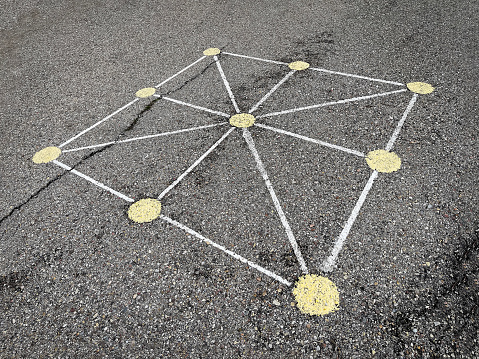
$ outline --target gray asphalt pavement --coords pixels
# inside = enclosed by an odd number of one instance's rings
[[[0,7],[0,140],[0,358],[58,358],[479,358],[479,252],[477,128],[478,4],[472,1],[159,1],[5,1]],[[132,208],[147,198],[161,201],[161,215],[150,222],[135,223]],[[370,166],[374,151],[385,149],[398,155],[401,166],[388,173]],[[229,124],[233,114],[250,112],[256,122],[245,129]],[[33,156],[46,147],[61,148],[61,154],[40,165]],[[316,294],[309,283],[304,296],[298,294],[304,279],[332,285]],[[155,88],[155,94],[145,99],[134,94],[142,88]],[[426,92],[406,85],[417,81],[435,88]],[[288,67],[294,61],[308,62],[308,70]]]

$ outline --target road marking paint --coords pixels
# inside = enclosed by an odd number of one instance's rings
[[[120,198],[125,200],[129,202],[134,202],[134,199],[131,198],[103,184],[84,174],[72,168],[67,165],[60,162],[56,160],[54,160],[51,162],[74,174],[82,178],[103,189],[115,195]]]
[[[398,123],[398,124],[386,147],[386,151],[390,151],[392,149],[397,138],[408,115],[412,109],[417,99],[418,95],[419,94],[414,94],[409,103],[402,117]]]
[[[221,50],[218,48],[209,48],[205,50],[204,49],[203,54],[206,56],[212,56],[217,55],[221,53]]]
[[[141,98],[148,98],[154,95],[156,91],[156,88],[144,88],[139,90],[135,93],[135,95],[136,97]]]
[[[288,238],[295,254],[297,258],[303,273],[308,274],[308,270],[300,250],[290,226],[288,221],[283,211],[269,178],[263,163],[256,149],[254,142],[248,129],[244,127],[243,131],[243,135],[256,161],[257,167],[263,178],[270,194],[277,212],[284,227]]]
[[[397,90],[383,93],[347,99],[320,104],[303,107],[292,109],[276,112],[266,114],[258,116],[257,115],[257,119],[291,113],[306,110],[323,107],[339,104],[354,102],[385,96],[400,93],[407,91],[406,89]]]
[[[255,118],[253,115],[244,113],[240,113],[232,116],[229,121],[232,126],[240,128],[245,128],[250,127],[254,124],[255,120]]]
[[[158,88],[170,81],[182,73],[195,65],[200,62],[208,56],[203,56],[191,64],[182,69],[172,76],[168,78],[154,87]]]
[[[37,164],[47,163],[52,161],[56,159],[61,155],[62,151],[61,149],[57,147],[51,146],[52,147],[47,147],[35,153],[32,159],[33,162]]]
[[[230,115],[223,112],[213,110],[200,106],[192,104],[178,100],[170,98],[170,97],[155,95],[155,97],[158,97],[166,100],[172,102],[182,105],[190,107],[204,111],[218,115],[229,118],[231,116]]]
[[[129,207],[128,213],[128,217],[133,221],[137,223],[145,223],[150,222],[159,217],[161,212],[161,203],[159,200],[151,198],[145,198],[135,202]]]
[[[345,226],[336,241],[333,249],[330,256],[323,262],[322,266],[322,270],[326,272],[332,271],[336,264],[335,263],[339,253],[340,252],[349,233],[369,192],[371,189],[374,182],[378,175],[378,171],[373,171],[370,176],[370,177],[348,219]]]
[[[405,84],[397,82],[384,80],[380,79],[374,78],[358,75],[347,73],[328,70],[327,69],[310,67],[311,70],[313,70],[327,73],[332,74],[356,78],[363,79],[371,81],[384,83],[396,85],[401,86],[405,86]]]
[[[274,93],[277,89],[293,75],[296,71],[297,70],[292,70],[263,97],[263,98],[248,111],[250,113],[254,112],[260,105]]]
[[[183,129],[174,131],[155,134],[138,137],[122,140],[114,141],[93,145],[76,148],[71,149],[63,151],[65,153],[100,147],[103,147],[114,144],[124,143],[148,139],[176,134],[193,131],[203,129],[219,126],[227,124],[227,122],[220,123]]]
[[[299,310],[305,314],[321,316],[330,313],[339,309],[339,293],[335,284],[327,278],[313,274],[300,277],[296,283],[293,292]]]
[[[223,52],[223,54],[238,57],[250,59],[261,61],[271,63],[283,65],[288,65],[288,63],[284,62],[277,61],[255,57],[243,55],[226,52]]]
[[[80,137],[81,136],[93,129],[102,123],[106,121],[112,117],[130,106],[139,100],[139,98],[135,98],[135,99],[106,117],[96,123],[68,140],[57,147],[61,148]]]
[[[232,92],[231,88],[228,81],[227,81],[226,77],[222,68],[219,60],[217,56],[215,54],[214,59],[216,62],[217,67],[220,73],[222,79],[226,88],[230,98],[237,113],[239,113],[241,112],[238,106],[233,93]]]
[[[391,152],[384,150],[381,149],[369,152],[366,157],[366,161],[369,167],[372,169],[382,173],[389,173],[394,172],[400,169],[401,164],[401,160],[397,154],[393,152]]]
[[[345,152],[361,157],[365,157],[365,154],[359,151],[354,150],[350,149],[337,145],[314,139],[301,135],[280,129],[276,128],[260,123],[256,123],[255,126],[267,129],[275,132],[287,135],[294,137],[330,148],[339,150]]]
[[[435,89],[434,87],[429,84],[421,82],[412,82],[407,84],[407,87],[409,90],[418,94],[428,94],[432,93]]]
[[[161,199],[172,189],[188,174],[207,157],[215,148],[219,146],[224,139],[226,139],[233,130],[235,130],[235,127],[232,127],[211,147],[194,163],[180,176],[169,186],[158,196],[159,201]]]
[[[224,252],[234,258],[242,262],[264,274],[288,286],[292,286],[292,283],[272,272],[227,249],[223,246],[214,242],[190,228],[164,215],[160,215],[160,218],[192,235],[210,245]]]
[[[293,70],[300,71],[302,71],[308,69],[310,66],[310,64],[306,62],[302,61],[296,61],[288,64],[288,67]]]

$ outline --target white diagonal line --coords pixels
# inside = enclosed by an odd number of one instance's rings
[[[284,227],[288,238],[302,270],[305,274],[309,273],[300,250],[290,226],[288,221],[283,211],[269,178],[263,163],[257,151],[253,140],[251,134],[247,128],[243,128],[243,135],[256,161],[257,167],[261,174],[269,191],[275,207],[277,212]]]
[[[160,218],[173,225],[183,230],[201,240],[210,245],[220,250],[234,258],[246,264],[264,274],[288,286],[293,284],[276,274],[266,269],[227,249],[223,246],[214,242],[188,227],[170,218],[160,214]]]
[[[232,56],[244,58],[256,60],[266,62],[283,65],[288,65],[288,63],[277,61],[266,59],[259,58],[250,56],[243,55],[226,52],[222,52],[222,54],[224,54]]]
[[[165,84],[188,69],[196,64],[206,58],[206,56],[203,56],[191,64],[181,70],[172,76],[165,80],[159,84],[154,87],[158,88]]]
[[[135,98],[135,99],[106,117],[96,123],[73,137],[66,141],[57,147],[63,148],[62,147],[68,144],[81,136],[109,119],[115,115],[133,104],[139,100],[139,98]]]
[[[354,223],[368,194],[372,187],[374,180],[378,177],[378,173],[376,170],[371,173],[370,177],[357,202],[355,206],[342,231],[336,241],[330,256],[323,262],[322,266],[322,270],[326,272],[332,271],[335,266],[335,262]]]
[[[365,157],[365,154],[361,152],[336,145],[322,141],[314,139],[301,135],[280,129],[276,128],[266,125],[258,123],[255,123],[255,127],[256,126],[270,130],[279,133],[287,135],[301,139],[307,141],[327,147],[335,149],[355,155],[361,157]]]
[[[400,86],[406,86],[403,84],[398,82],[390,81],[374,78],[358,75],[340,72],[328,70],[320,68],[318,68],[310,67],[309,69],[322,72],[339,75],[356,78],[364,79],[372,81],[384,83],[397,85]]]
[[[226,88],[230,98],[237,113],[240,113],[240,110],[233,94],[230,86],[228,81],[227,80],[223,70],[219,61],[218,57],[215,54],[214,59],[216,62],[217,67],[220,73],[222,79]]]
[[[51,161],[57,165],[74,174],[82,178],[103,189],[129,202],[134,202],[134,199],[131,198],[103,184],[84,174],[72,168],[71,167],[56,160]]]
[[[390,151],[393,147],[396,140],[408,115],[412,109],[417,99],[418,95],[416,92],[411,99],[405,111],[396,128],[387,145],[386,146],[386,151]]]
[[[190,107],[204,111],[218,115],[225,117],[230,118],[231,116],[223,112],[213,110],[200,106],[192,104],[182,101],[171,98],[165,96],[157,95],[153,95],[156,97],[164,99],[171,102]]]
[[[215,144],[211,147],[194,163],[181,175],[169,186],[158,196],[158,200],[162,198],[172,189],[188,174],[198,165],[227,137],[235,128],[236,127],[233,127],[225,133]]]
[[[250,115],[253,112],[267,99],[286,81],[296,72],[296,70],[292,70],[277,84],[255,105],[249,110]]]
[[[407,89],[402,89],[393,91],[365,96],[341,100],[314,105],[303,107],[276,112],[266,114],[262,115],[256,117],[257,119],[266,117],[270,117],[284,114],[307,110],[317,108],[329,106],[333,105],[359,101],[364,100],[400,93],[407,91]]]
[[[221,123],[215,124],[195,127],[184,129],[174,131],[155,134],[138,137],[122,140],[114,141],[93,145],[76,148],[71,149],[63,151],[63,153],[78,151],[88,149],[108,146],[109,145],[137,141],[147,139],[176,134],[193,131],[203,129],[214,127],[227,124],[227,122],[223,122]]]

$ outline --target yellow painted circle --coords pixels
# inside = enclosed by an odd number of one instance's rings
[[[209,48],[205,50],[204,49],[203,54],[206,56],[212,56],[220,54],[221,50],[217,48]]]
[[[432,93],[435,89],[434,87],[429,84],[421,82],[412,82],[407,84],[408,89],[413,92],[420,94],[428,94]]]
[[[370,168],[379,172],[390,173],[399,170],[401,165],[401,160],[397,154],[393,152],[391,152],[384,150],[376,150],[368,153],[366,157],[366,161]]]
[[[305,70],[310,67],[310,64],[306,62],[300,61],[294,61],[296,62],[292,62],[288,65],[290,69],[299,71],[304,70]]]
[[[140,223],[150,222],[159,217],[161,210],[161,204],[159,200],[155,199],[148,198],[146,199],[142,199],[136,202],[131,205],[128,211],[128,216],[131,220],[135,222]]]
[[[156,90],[155,88],[143,88],[136,92],[136,97],[143,98],[147,98],[155,94]]]
[[[293,291],[297,304],[297,306],[302,313],[313,315],[324,315],[330,313],[339,309],[339,293],[335,284],[327,278],[317,275],[311,274],[300,277],[296,283]]]
[[[47,147],[37,152],[36,152],[32,159],[33,162],[37,164],[43,163],[47,163],[54,160],[60,156],[61,152],[62,152],[60,148],[56,147]]]
[[[245,113],[241,113],[232,116],[229,121],[231,125],[236,127],[243,128],[250,127],[254,124],[255,120],[255,118],[253,115]]]

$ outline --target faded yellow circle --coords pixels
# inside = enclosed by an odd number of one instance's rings
[[[143,88],[136,92],[136,97],[143,98],[147,98],[155,94],[156,90],[155,88]]]
[[[297,306],[302,313],[313,315],[324,315],[330,313],[339,309],[339,293],[336,286],[332,281],[325,277],[320,276],[313,274],[300,277],[296,283],[293,291],[297,304]]]
[[[236,127],[243,128],[251,127],[254,123],[255,122],[255,118],[253,115],[245,113],[241,113],[232,116],[229,121],[231,125]]]
[[[140,223],[150,222],[159,217],[161,210],[161,204],[159,200],[150,198],[145,198],[147,199],[142,199],[132,204],[129,208],[128,212],[128,216],[131,220],[135,222]]]
[[[203,54],[206,56],[212,56],[220,54],[221,50],[217,48],[209,48],[205,50],[204,49]]]
[[[35,153],[35,154],[32,159],[33,162],[37,164],[46,163],[47,163],[54,160],[60,156],[61,152],[62,152],[60,148],[51,146],[53,147],[47,147]]]
[[[432,93],[435,89],[434,87],[429,84],[421,82],[412,82],[407,84],[408,89],[413,92],[420,94],[427,94]]]
[[[310,67],[310,64],[306,62],[300,61],[294,61],[296,62],[292,62],[288,65],[290,69],[299,71],[304,70],[305,70]]]
[[[366,161],[370,168],[379,172],[390,173],[399,170],[401,165],[401,160],[397,154],[393,152],[391,152],[384,150],[376,150],[368,153],[366,157]]]

